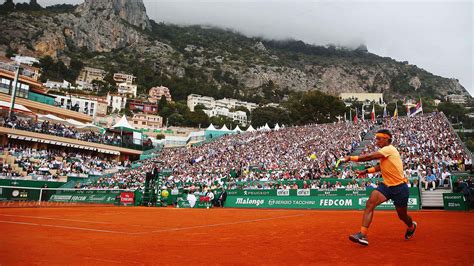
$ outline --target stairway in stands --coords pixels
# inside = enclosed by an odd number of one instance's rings
[[[421,199],[422,207],[425,208],[442,208],[444,207],[443,202],[443,193],[450,193],[452,192],[450,188],[438,188],[432,191],[430,190],[422,191],[421,194]]]
[[[351,156],[358,156],[363,152],[365,148],[371,144],[375,137],[375,133],[380,129],[378,128],[380,127],[376,126],[371,129],[369,129],[367,133],[364,137],[360,144],[351,154]]]

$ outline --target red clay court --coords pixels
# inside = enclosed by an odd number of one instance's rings
[[[395,211],[376,211],[369,235],[370,246],[366,247],[350,242],[347,235],[359,230],[362,211],[265,210],[243,209],[195,209],[128,207],[54,207],[50,208],[0,208],[0,265],[51,264],[240,264],[394,264],[413,265],[417,264],[474,265],[474,235],[473,224],[474,212],[416,211],[410,213],[419,225],[415,237],[408,241],[403,239],[405,227],[398,219]]]

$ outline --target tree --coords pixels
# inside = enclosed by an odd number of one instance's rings
[[[180,114],[176,112],[172,114],[168,117],[168,125],[173,126],[182,126],[184,123],[184,117]]]
[[[284,104],[290,113],[291,122],[295,124],[321,123],[325,123],[337,121],[336,116],[343,116],[347,110],[344,103],[338,98],[319,91],[310,91],[305,93],[299,92],[291,94],[288,102]]]
[[[467,110],[462,106],[461,105],[448,102],[443,102],[438,105],[438,110],[443,112],[445,114],[448,119],[450,119],[451,123],[458,123],[463,120],[464,120],[464,117],[467,112]],[[454,121],[453,117],[454,118],[456,119]]]
[[[158,112],[161,114],[164,109],[168,106],[168,103],[165,96],[162,96],[160,100],[158,102]]]
[[[270,127],[274,127],[278,123],[279,125],[286,124],[286,125],[290,124],[290,117],[287,111],[283,109],[279,108],[271,107],[260,107],[253,110],[251,116],[252,126],[257,127],[264,126],[267,122]]]
[[[14,11],[15,7],[15,5],[13,1],[14,0],[7,0],[3,3],[5,4],[0,5],[0,9],[2,13],[6,13]]]
[[[247,115],[247,117],[250,117],[250,111],[245,107],[241,106],[237,106],[234,108],[232,108],[229,110],[230,112],[241,111],[245,112]]]
[[[207,114],[205,114],[202,110],[198,110],[194,112],[188,112],[188,113],[185,117],[187,126],[196,127],[208,127],[210,123],[209,122],[209,118]]]
[[[221,126],[225,125],[229,128],[227,129],[231,129],[235,128],[238,123],[236,122],[231,118],[224,116],[214,116],[209,119],[212,124],[217,126],[219,127],[223,127]]]

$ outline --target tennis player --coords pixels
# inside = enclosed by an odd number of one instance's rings
[[[407,209],[409,194],[409,189],[407,184],[408,179],[404,177],[403,170],[403,165],[398,151],[392,144],[392,134],[388,129],[383,129],[376,132],[376,145],[380,148],[378,151],[362,156],[344,156],[344,162],[352,161],[357,162],[364,162],[374,160],[381,160],[379,165],[360,171],[355,171],[359,174],[375,173],[381,171],[383,180],[377,188],[373,190],[367,202],[363,216],[361,229],[358,233],[348,236],[351,241],[364,245],[368,245],[368,229],[372,221],[375,208],[382,203],[390,199],[393,200],[399,219],[403,221],[408,227],[405,234],[405,239],[413,238],[417,225],[407,213]]]

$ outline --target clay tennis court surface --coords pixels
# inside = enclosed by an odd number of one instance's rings
[[[0,208],[0,265],[59,264],[79,265],[86,264],[129,264],[315,264],[391,264],[395,265],[434,264],[449,264],[474,265],[474,212],[419,211],[411,213],[419,225],[415,238],[407,242],[403,238],[405,228],[398,219],[394,211],[377,211],[369,235],[370,246],[364,247],[350,242],[347,236],[359,229],[362,211],[271,210],[231,209],[193,209],[126,207],[56,207],[52,208]]]

